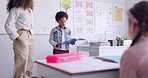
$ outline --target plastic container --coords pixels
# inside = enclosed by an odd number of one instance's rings
[[[62,53],[64,54],[59,54],[49,55],[46,57],[46,61],[49,63],[58,63],[67,62],[81,60],[82,58],[82,54],[80,53]]]

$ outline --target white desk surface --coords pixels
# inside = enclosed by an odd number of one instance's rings
[[[107,71],[118,70],[119,68],[119,64],[117,63],[104,62],[97,59],[95,59],[88,57],[83,57],[83,59],[78,61],[69,62],[61,63],[47,63],[46,60],[36,60],[36,63],[41,65],[45,65],[43,66],[48,67],[59,70],[66,73],[71,74],[79,74],[83,73],[96,72]]]

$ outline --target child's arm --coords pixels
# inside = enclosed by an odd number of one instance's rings
[[[5,29],[11,40],[14,40],[19,37],[19,34],[15,31],[13,27],[15,26],[15,23],[17,19],[18,15],[18,11],[17,10],[13,8],[14,9],[10,9],[12,10],[10,11],[7,19],[5,23]]]
[[[51,45],[56,47],[57,44],[58,43],[53,40],[54,36],[53,38],[54,34],[54,30],[52,29],[50,33],[49,40],[49,42]]]

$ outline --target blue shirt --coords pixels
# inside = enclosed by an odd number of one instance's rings
[[[56,47],[57,42],[58,43],[62,43],[62,31],[60,27],[58,26],[56,27],[55,27],[51,30],[49,39],[49,43],[55,48],[53,49],[59,49],[60,51],[60,48]],[[71,39],[71,30],[69,28],[65,27],[65,29],[63,30],[65,30],[64,34],[65,38],[66,41],[70,39]],[[65,47],[68,51],[69,48],[69,45],[65,45]]]

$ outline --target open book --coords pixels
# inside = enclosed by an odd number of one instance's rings
[[[66,41],[63,42],[63,44],[68,44],[66,45],[74,43],[78,40],[74,38],[73,38],[71,39],[70,39]]]
[[[63,44],[70,44],[74,43],[79,40],[79,41],[83,40],[87,40],[82,38],[75,39],[77,38],[72,38],[68,40],[63,42]]]

